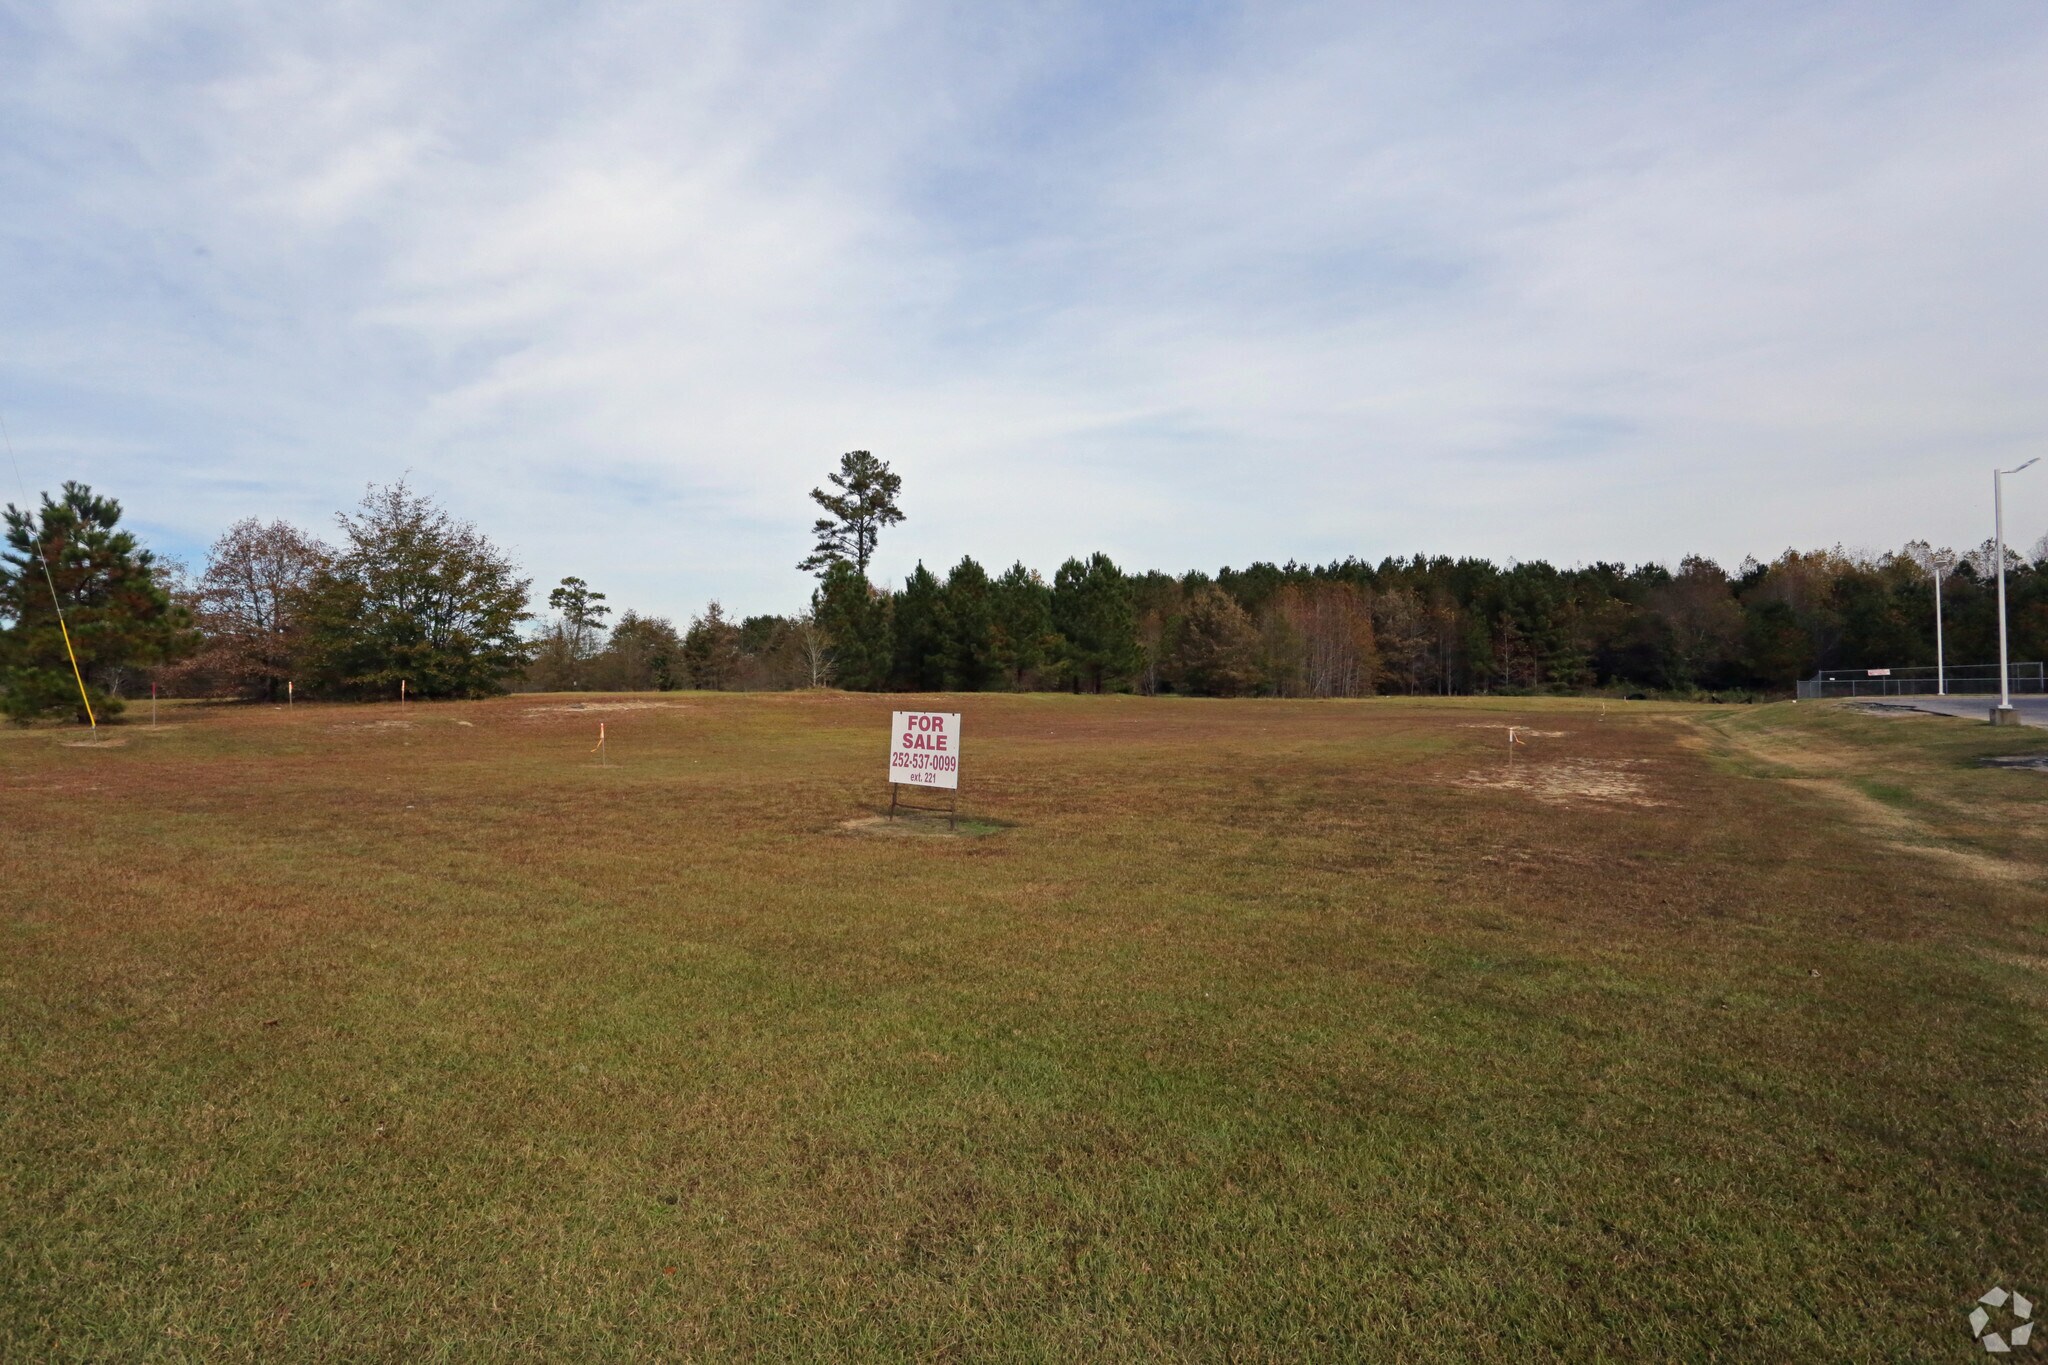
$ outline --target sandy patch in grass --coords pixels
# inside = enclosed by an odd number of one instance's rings
[[[406,719],[383,719],[370,721],[340,723],[329,726],[330,730],[339,732],[408,729],[414,728],[414,722]]]
[[[1527,761],[1490,772],[1475,772],[1458,782],[1458,786],[1516,791],[1546,803],[1565,804],[1584,802],[1657,808],[1669,803],[1651,797],[1643,780],[1634,769],[1648,760],[1634,759],[1611,760],[1572,758],[1552,761]]]
[[[1512,728],[1519,737],[1540,738],[1564,738],[1571,732],[1555,730],[1545,730],[1517,724],[1512,726],[1504,723],[1490,723],[1467,722],[1459,724],[1459,728],[1476,728],[1505,731]]]
[[[571,714],[607,713],[665,709],[690,709],[689,704],[677,702],[630,701],[608,702],[574,703],[529,707],[522,713],[529,718],[543,716]]]
[[[110,737],[97,739],[91,738],[64,741],[60,741],[61,747],[100,749],[122,747],[129,741],[124,737]]]

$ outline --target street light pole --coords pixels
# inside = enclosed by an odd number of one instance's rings
[[[1946,697],[1941,590],[1942,566],[1937,560],[1933,565],[1935,619],[1937,658],[1937,696]]]
[[[2035,457],[2010,470],[1994,470],[1995,551],[1997,559],[1997,596],[2000,680],[2000,705],[1992,712],[1991,721],[1994,725],[2007,725],[2015,723],[2017,718],[2010,700],[2005,578],[2005,556],[2002,525],[2002,479],[2004,475],[2019,472],[2037,462],[2040,457]]]
[[[1939,549],[1926,542],[1916,542],[1907,546],[1907,552],[1912,561],[1928,573],[1932,581],[1934,596],[1934,619],[1937,671],[1937,696],[1946,697],[1945,649],[1942,592],[1942,578],[1957,563],[1953,550]]]

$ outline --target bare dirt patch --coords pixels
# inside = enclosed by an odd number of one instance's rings
[[[1537,800],[1558,805],[1586,802],[1643,807],[1660,807],[1670,803],[1654,798],[1637,769],[1649,761],[1642,759],[1596,759],[1572,758],[1550,761],[1530,761],[1492,771],[1470,773],[1455,785],[1523,792]]]
[[[370,721],[341,723],[328,726],[330,730],[339,732],[414,729],[414,721],[402,719],[384,719]]]
[[[612,702],[569,703],[525,708],[523,714],[528,718],[558,715],[625,712],[651,710],[675,710],[690,709],[689,704],[677,702],[622,701]]]

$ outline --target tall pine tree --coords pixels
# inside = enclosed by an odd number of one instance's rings
[[[1097,552],[1085,562],[1069,558],[1055,576],[1051,604],[1054,624],[1064,641],[1064,654],[1074,668],[1075,688],[1099,692],[1127,687],[1142,663],[1131,583],[1105,553]]]
[[[950,632],[944,592],[935,576],[920,562],[893,603],[894,651],[893,685],[903,690],[926,691],[943,689],[947,684],[947,668],[950,643]]]
[[[901,478],[890,470],[888,464],[867,451],[854,451],[843,454],[839,471],[827,476],[837,493],[814,487],[810,496],[828,514],[814,522],[815,549],[797,567],[824,576],[834,564],[850,563],[864,578],[882,528],[905,520],[896,500],[901,488]]]
[[[877,691],[887,686],[893,663],[893,641],[890,599],[876,592],[852,563],[843,561],[828,565],[819,588],[814,592],[812,618],[824,644],[829,680],[837,686],[851,690]]]
[[[950,571],[944,587],[944,604],[948,637],[944,671],[944,686],[950,690],[977,691],[985,689],[996,674],[994,654],[992,585],[985,571],[972,557],[965,557]]]
[[[60,500],[44,495],[38,512],[9,505],[5,510],[6,547],[0,555],[0,665],[0,710],[19,723],[51,715],[72,715],[82,723],[88,716],[71,660],[74,655],[93,714],[105,718],[123,709],[115,694],[127,670],[164,664],[191,653],[200,643],[185,609],[174,604],[159,575],[153,555],[120,529],[121,504],[75,482],[65,482]]]
[[[1007,686],[1020,690],[1032,684],[1052,657],[1058,640],[1051,615],[1051,590],[1038,575],[1018,561],[991,585],[991,644],[993,665]]]

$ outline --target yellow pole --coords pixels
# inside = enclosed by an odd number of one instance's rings
[[[34,547],[36,557],[42,568],[60,626],[67,652],[94,737],[97,738],[97,724],[76,659],[65,621],[60,600],[43,546],[41,534],[47,527],[38,527],[38,539]],[[28,512],[28,496],[11,443],[11,434],[5,425],[4,418],[0,418],[0,443],[4,443],[14,470],[23,501],[24,515]]]
[[[67,652],[87,715],[95,739],[97,734],[96,718],[91,707],[88,695],[75,656],[66,625],[59,609],[58,617]],[[54,585],[52,589],[54,595]]]

